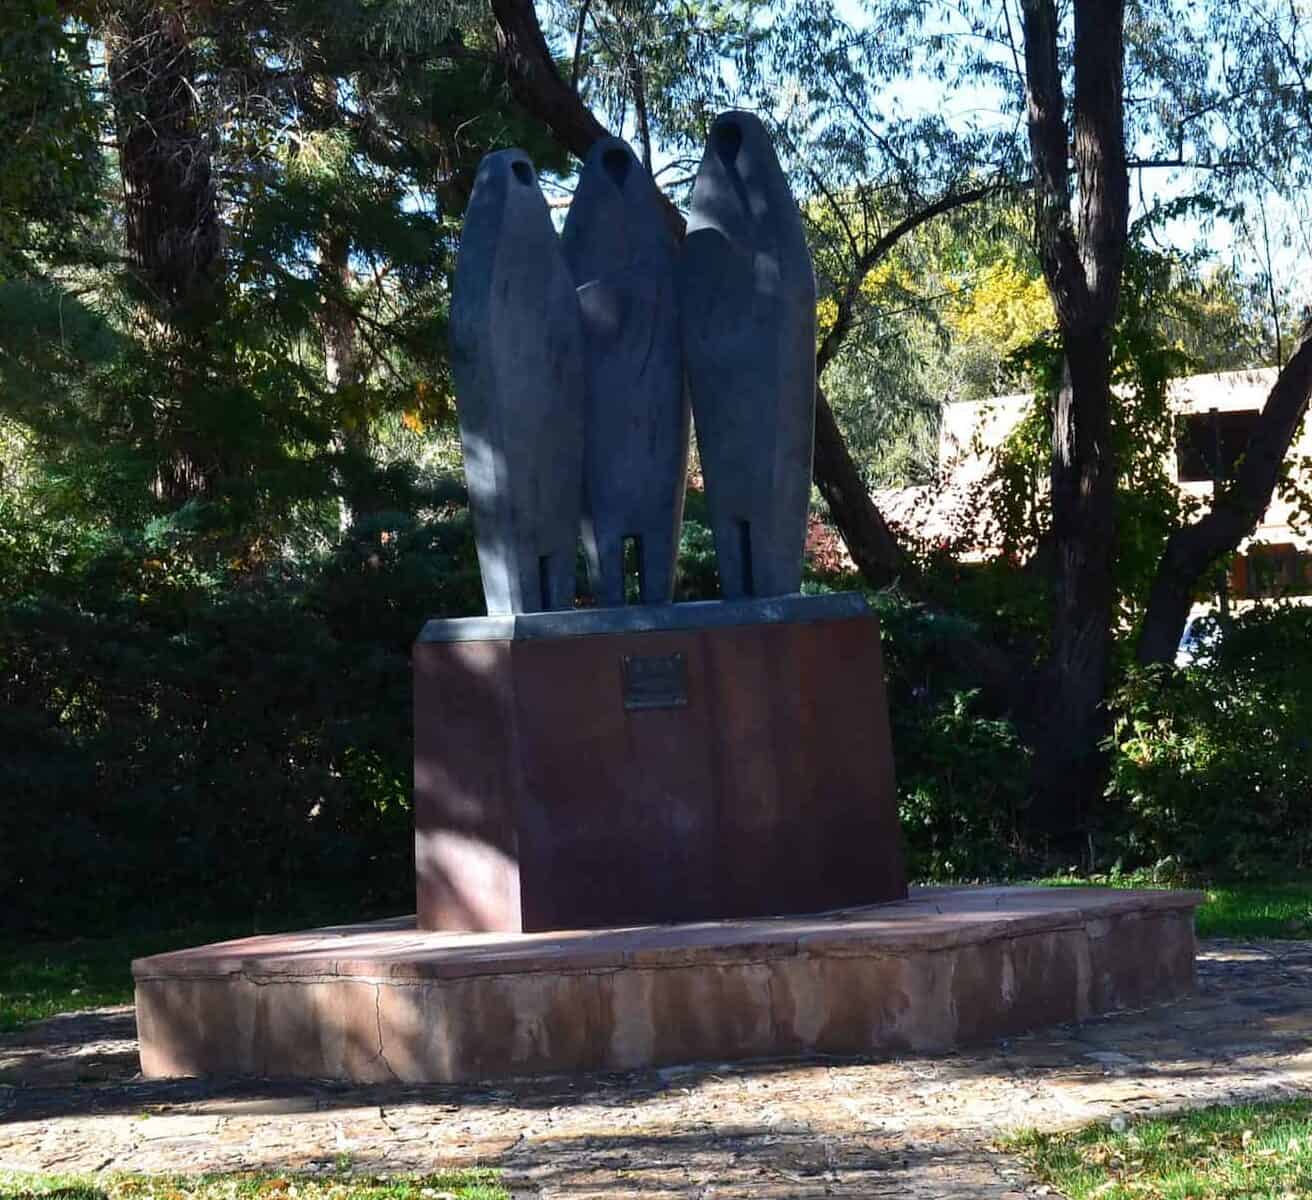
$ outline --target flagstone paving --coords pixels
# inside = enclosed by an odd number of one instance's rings
[[[1176,1004],[1056,1028],[950,1055],[889,1060],[810,1059],[498,1082],[497,1086],[369,1086],[241,1081],[147,1081],[139,1077],[132,1010],[116,1008],[58,1017],[0,1039],[0,1168],[58,1172],[292,1170],[411,1172],[474,1164],[499,1166],[516,1197],[776,1197],[865,1196],[997,1198],[1031,1194],[1032,1186],[1015,1160],[990,1148],[1001,1133],[1021,1127],[1062,1128],[1108,1118],[1237,1100],[1312,1094],[1312,942],[1244,943],[1214,941],[1200,945],[1198,992]]]

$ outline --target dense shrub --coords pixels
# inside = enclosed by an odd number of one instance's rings
[[[966,623],[942,618],[889,592],[873,597],[881,622],[900,814],[911,874],[919,879],[948,880],[991,878],[1019,873],[1028,860],[1023,835],[1030,756],[1009,719],[983,709],[978,693],[951,669],[952,654],[943,649],[968,630]]]
[[[425,617],[474,611],[480,595],[467,514],[424,521],[383,514],[296,576],[269,569],[201,570],[185,536],[162,546],[142,537],[106,537],[37,593],[4,595],[0,606],[0,920],[23,931],[50,933],[187,919],[203,913],[338,908],[342,916],[411,904],[410,831],[411,697],[408,648]]]
[[[0,896],[0,925],[28,934],[59,934],[178,923],[200,914],[290,916],[304,911],[343,918],[374,911],[404,911],[413,904],[411,801],[412,712],[409,649],[424,619],[481,613],[483,604],[470,518],[457,490],[444,485],[425,495],[397,496],[425,519],[387,511],[365,520],[326,552],[262,557],[259,544],[225,558],[206,513],[193,509],[149,521],[137,531],[59,522],[11,507],[0,515]],[[695,493],[683,534],[679,599],[709,598],[717,594],[713,546]]]
[[[348,916],[407,909],[412,902],[410,644],[425,618],[482,611],[470,520],[456,488],[404,499],[407,512],[381,512],[317,552],[220,551],[202,513],[183,511],[131,531],[0,511],[0,922],[28,935],[172,924],[204,915]],[[1203,661],[1186,670],[1132,673],[1117,694],[1112,786],[1091,836],[1101,866],[1154,864],[1242,873],[1301,868],[1312,862],[1312,609],[1261,609],[1236,620]],[[973,628],[885,591],[871,598],[881,619],[901,816],[912,874],[921,879],[997,878],[1050,869],[1026,826],[1029,753],[1006,714],[990,711],[955,665],[954,641]],[[691,493],[681,542],[679,600],[716,595],[714,552],[701,494]],[[804,585],[808,591],[858,586],[856,580],[813,558]]]
[[[980,697],[943,667],[952,657],[941,650],[959,631],[889,594],[876,598],[883,625],[902,823],[914,875],[928,879],[998,878],[1077,867],[1087,870],[1162,868],[1174,876],[1280,876],[1312,868],[1312,607],[1270,605],[1256,608],[1211,631],[1205,654],[1188,668],[1131,669],[1112,698],[1111,783],[1104,803],[1083,832],[1089,851],[1078,863],[1048,858],[1044,841],[1027,824],[1028,751],[1010,720],[981,706]]]
[[[195,512],[151,523],[139,533],[27,525],[8,513],[0,604],[0,921],[22,932],[53,934],[177,922],[205,914],[286,916],[305,910],[340,916],[408,907],[412,901],[410,643],[426,617],[480,612],[481,594],[468,513],[450,501],[422,520],[386,512],[362,524],[330,551],[291,566],[285,557],[265,565],[217,560]],[[875,598],[883,620],[900,800],[913,869],[919,877],[979,877],[1013,869],[1026,772],[1025,754],[1008,722],[983,714],[962,681],[928,665],[927,647],[952,633],[892,594]],[[679,599],[711,598],[717,593],[713,547],[700,494],[693,492],[681,542]],[[806,590],[853,586],[854,580],[811,569]]]
[[[1262,606],[1234,619],[1225,630],[1217,629],[1203,658],[1183,671],[1159,668],[1132,673],[1115,698],[1114,767],[1109,799],[1113,821],[1118,819],[1127,858],[1138,863],[1172,859],[1181,867],[1240,875],[1291,871],[1312,866],[1312,607]]]

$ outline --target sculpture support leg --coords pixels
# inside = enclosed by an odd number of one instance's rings
[[[590,540],[587,545],[590,583],[597,602],[604,607],[622,607],[625,603],[625,585],[623,565],[624,555],[624,542],[621,537],[613,535],[599,535]]]
[[[720,578],[721,595],[725,599],[741,599],[753,595],[752,560],[750,541],[750,526],[748,522],[730,517],[724,517],[713,521],[713,532]]]
[[[630,582],[636,574],[637,602],[643,604],[664,604],[670,602],[673,591],[675,564],[674,530],[663,526],[654,529],[650,526],[641,532],[588,538],[586,542],[590,582],[598,603],[605,607],[621,607],[628,603],[631,593]]]
[[[672,598],[675,568],[675,547],[673,529],[664,529],[649,532],[638,539],[640,572],[641,598],[644,604],[667,604]]]
[[[539,557],[540,585],[543,610],[564,610],[573,608],[576,579],[576,559],[572,546]]]

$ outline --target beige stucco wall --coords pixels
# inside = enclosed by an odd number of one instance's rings
[[[1031,399],[1029,395],[1018,394],[977,401],[961,402],[945,405],[940,435],[939,460],[944,482],[939,490],[959,496],[984,486],[991,468],[992,453],[1019,424]],[[1214,408],[1220,411],[1260,410],[1277,375],[1275,368],[1199,375],[1175,381],[1170,386],[1170,401],[1176,413],[1205,413]],[[1290,527],[1291,506],[1277,495],[1253,536],[1240,545],[1241,552],[1253,544],[1293,544],[1301,551],[1312,550],[1312,537]],[[929,505],[922,496],[919,505],[922,515],[916,527],[923,532],[947,521],[949,514],[942,501]],[[1168,469],[1182,491],[1205,503],[1211,496],[1211,483],[1178,482],[1175,455],[1169,456]],[[1312,429],[1305,427],[1291,450],[1290,462],[1312,457]],[[915,508],[892,491],[880,494],[896,521],[898,508],[909,513]],[[1312,484],[1312,473],[1305,465],[1302,469],[1303,478]],[[896,489],[903,494],[913,489]]]

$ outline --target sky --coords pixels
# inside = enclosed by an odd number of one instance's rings
[[[926,73],[900,81],[887,100],[908,115],[941,113],[956,128],[963,129],[970,124],[989,126],[1014,122],[1014,116],[1004,113],[999,92],[993,86],[973,85],[948,89]],[[1279,298],[1299,308],[1312,301],[1312,273],[1303,269],[1312,252],[1306,224],[1290,205],[1273,194],[1264,198],[1271,268]],[[1187,253],[1205,247],[1211,262],[1218,266],[1235,265],[1243,276],[1254,276],[1264,269],[1267,246],[1253,244],[1225,219],[1216,219],[1208,228],[1193,216],[1171,220],[1161,227],[1160,241]],[[1131,172],[1132,220],[1161,204],[1188,194],[1197,186],[1188,173],[1175,169],[1151,168]],[[862,0],[834,0],[836,14],[855,31],[868,30],[871,21]],[[673,161],[669,150],[658,143],[654,148],[653,165],[659,181],[663,182],[662,170]],[[962,33],[964,23],[953,29],[946,22],[926,31]],[[1010,67],[1010,51],[1000,46],[997,52]],[[1131,147],[1131,154],[1146,155],[1148,147]],[[622,133],[634,141],[634,130],[628,126]],[[779,95],[787,95],[787,88],[781,83]],[[562,220],[563,209],[556,210]]]

